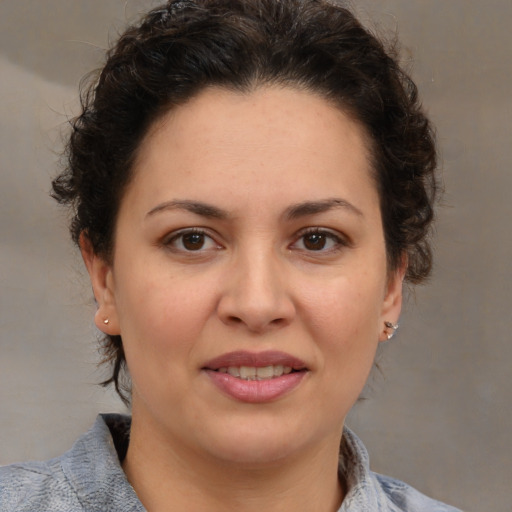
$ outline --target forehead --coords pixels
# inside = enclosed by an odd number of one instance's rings
[[[248,93],[239,93],[220,88],[208,88],[185,104],[171,110],[154,123],[141,144],[134,167],[135,176],[130,188],[145,188],[153,196],[184,194],[183,188],[194,182],[194,193],[211,193],[218,188],[251,196],[259,192],[269,195],[268,184],[272,185],[274,191],[295,193],[294,200],[309,200],[317,193],[323,197],[336,185],[351,189],[363,186],[374,189],[367,139],[363,128],[343,111],[316,94],[292,88],[262,87]]]
[[[284,135],[304,135],[310,137],[309,127],[314,127],[321,140],[325,134],[319,132],[330,131],[333,137],[340,136],[355,135],[362,143],[366,142],[367,136],[365,129],[349,112],[319,94],[291,86],[260,86],[248,91],[237,91],[221,87],[208,87],[184,103],[169,110],[153,123],[141,144],[141,151],[164,127],[171,125],[186,131],[181,133],[183,138],[193,135],[209,133],[231,137],[240,132],[240,128],[255,129],[263,136],[271,133],[274,137],[279,131]],[[213,133],[214,127],[223,129]],[[299,120],[300,126],[295,125]]]

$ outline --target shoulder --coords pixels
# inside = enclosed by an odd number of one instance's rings
[[[118,415],[100,415],[91,429],[77,440],[71,449],[60,457],[44,462],[31,462],[7,466],[0,468],[0,512],[83,512],[101,512],[105,511],[142,512],[144,508],[127,480],[120,464],[129,436],[130,418]]]
[[[393,511],[408,512],[460,512],[458,509],[428,497],[409,485],[399,480],[386,476],[375,473],[372,473],[377,484],[382,490],[383,493],[389,501]]]
[[[28,511],[32,512],[54,510],[81,511],[82,509],[72,488],[68,482],[62,470],[59,459],[54,459],[47,462],[33,462],[0,467],[0,508],[3,512],[18,511]]]
[[[360,439],[349,429],[345,427],[340,448],[340,477],[345,483],[347,492],[341,507],[338,512],[449,512],[461,512],[457,509],[427,497],[409,485],[399,480],[376,473],[370,470],[370,464],[367,451]]]

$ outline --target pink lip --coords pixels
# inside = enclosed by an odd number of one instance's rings
[[[234,351],[217,357],[207,362],[203,367],[204,369],[217,370],[222,367],[237,366],[262,367],[273,365],[279,365],[288,366],[295,370],[301,370],[306,369],[305,363],[301,360],[284,352],[274,351],[255,352],[241,351]]]
[[[203,368],[213,384],[225,394],[236,400],[248,403],[262,403],[274,401],[296,388],[308,372],[303,361],[283,352],[269,351],[255,353],[243,351],[237,351],[222,355],[209,361]],[[270,365],[279,365],[288,366],[297,371],[269,379],[257,381],[244,380],[230,375],[216,371],[220,368],[234,366],[264,367]]]

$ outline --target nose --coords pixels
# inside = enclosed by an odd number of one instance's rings
[[[228,270],[228,275],[224,283],[221,297],[218,303],[217,312],[220,318],[225,324],[242,326],[252,333],[261,333],[286,326],[292,321],[296,313],[295,306],[290,293],[288,280],[278,256],[271,253],[251,251],[251,253],[238,258]]]

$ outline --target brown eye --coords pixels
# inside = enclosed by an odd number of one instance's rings
[[[291,249],[303,251],[307,253],[311,253],[316,252],[320,254],[332,254],[349,245],[346,239],[336,232],[332,230],[321,228],[309,228],[299,233],[296,241],[291,245]]]
[[[215,249],[219,250],[223,247],[217,243],[214,239],[205,232],[199,229],[185,229],[171,234],[169,237],[163,240],[163,244],[174,251],[185,253],[197,252],[202,253],[206,251],[210,251]]]
[[[182,236],[182,244],[185,249],[191,251],[196,251],[202,249],[205,243],[205,235],[202,233],[189,233]]]
[[[311,233],[303,236],[303,242],[304,246],[307,250],[316,251],[321,250],[325,248],[327,240],[326,234],[321,233]]]

